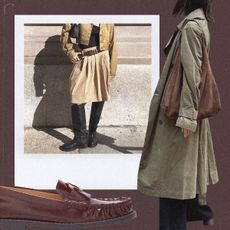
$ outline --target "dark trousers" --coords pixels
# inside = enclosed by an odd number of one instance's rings
[[[213,218],[213,213],[209,206],[208,205],[200,206],[198,202],[198,198],[197,197],[193,199],[183,200],[181,200],[165,198],[160,198],[160,230],[186,230],[186,222],[189,221],[206,221],[212,218]]]
[[[186,203],[183,201],[185,200],[180,200],[164,198],[160,198],[160,230],[186,230]]]

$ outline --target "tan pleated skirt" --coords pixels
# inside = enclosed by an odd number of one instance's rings
[[[70,76],[70,90],[71,102],[75,104],[80,104],[90,102],[104,101],[109,100],[110,96],[110,87],[111,83],[110,70],[110,59],[108,51],[103,51],[99,53],[91,56],[86,56],[80,61],[75,64]]]

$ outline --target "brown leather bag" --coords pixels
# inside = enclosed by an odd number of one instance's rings
[[[213,74],[211,68],[209,60],[208,53],[207,49],[203,43],[203,58],[201,72],[201,82],[199,87],[200,91],[200,98],[198,106],[198,115],[197,119],[201,119],[214,116],[220,111],[221,107],[220,97],[218,88]],[[167,116],[175,120],[178,118],[180,103],[183,79],[183,67],[181,61],[180,48],[177,50],[175,63],[172,67],[168,78],[165,86],[161,102],[161,106]]]

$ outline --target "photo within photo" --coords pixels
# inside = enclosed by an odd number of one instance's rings
[[[45,24],[26,24],[24,26],[24,154],[32,154],[47,153],[58,154],[67,152],[75,154],[100,153],[112,154],[117,153],[126,154],[141,153],[148,117],[148,111],[152,93],[151,84],[152,44],[151,23],[134,24],[130,23],[113,23],[55,24],[49,23]]]
[[[159,47],[160,15],[15,15],[15,22],[15,165],[15,185],[23,187],[30,187],[38,189],[52,189],[51,185],[60,179],[76,184],[83,189],[137,189],[137,174],[147,126],[150,101],[159,78]]]

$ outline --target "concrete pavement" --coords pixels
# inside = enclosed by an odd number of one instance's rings
[[[94,148],[78,149],[68,153],[79,154],[100,154],[104,153],[109,154],[124,154],[141,153],[142,148],[144,140],[146,128],[145,126],[102,126],[98,128],[98,138],[99,144]],[[24,152],[38,154],[38,153],[57,154],[63,153],[59,148],[60,145],[71,140],[73,136],[71,129],[67,128],[40,128],[39,130],[32,128],[25,128],[24,137]]]

